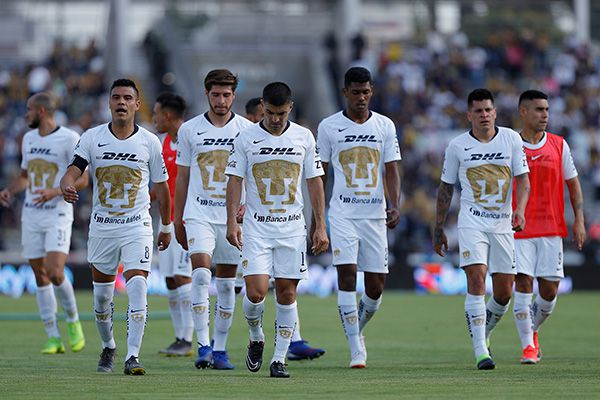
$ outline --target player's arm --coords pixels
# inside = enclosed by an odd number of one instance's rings
[[[26,169],[21,169],[20,175],[8,186],[0,192],[0,205],[4,207],[8,207],[14,195],[22,192],[26,189],[28,182],[28,173]]]
[[[235,175],[229,175],[226,190],[226,201],[227,223],[227,229],[226,238],[230,244],[241,250],[242,244],[242,232],[237,220],[237,214],[239,210],[242,190],[243,178]]]
[[[174,201],[175,202],[174,209],[174,228],[177,242],[186,250],[188,250],[187,239],[185,228],[183,224],[183,214],[186,202],[188,189],[190,169],[188,166],[177,165],[177,173],[175,190]]]
[[[516,185],[516,207],[513,213],[512,228],[515,232],[522,231],[525,227],[525,211],[527,203],[529,198],[530,192],[530,183],[528,173],[524,173],[515,177]]]
[[[82,177],[87,167],[87,161],[81,157],[76,155],[71,165],[70,164],[60,182],[60,188],[66,202],[74,203],[79,199],[78,190],[76,184]]]
[[[311,249],[314,255],[319,254],[327,250],[329,243],[327,236],[325,220],[325,201],[323,180],[318,176],[316,177],[307,179],[307,187],[311,202],[313,213],[313,224],[314,228],[310,228],[312,232],[311,239],[312,244]]]
[[[433,233],[433,244],[435,252],[441,256],[445,256],[448,246],[447,238],[445,234],[444,229],[452,198],[454,189],[454,185],[441,181],[438,191],[436,206],[436,218]]]
[[[399,209],[401,190],[400,192],[401,183],[400,179],[399,166],[397,161],[394,161],[385,163],[385,177],[386,187],[389,199],[388,207],[386,211],[387,215],[386,225],[391,229],[395,227],[400,222],[400,213]]]
[[[570,199],[574,214],[573,233],[573,240],[577,245],[578,249],[581,250],[586,239],[586,234],[583,207],[583,196],[581,186],[577,176],[566,181],[567,186],[569,191]]]
[[[159,251],[165,250],[169,246],[171,239],[171,232],[170,228],[171,220],[171,204],[169,187],[167,181],[162,181],[164,182],[155,183],[153,188],[159,203],[159,211],[161,219],[161,225],[157,243]]]
[[[323,169],[324,174],[320,177],[322,181],[323,190],[325,190],[327,182],[328,170],[329,163],[325,162],[321,162],[321,165]],[[309,239],[311,239],[311,241],[315,231],[315,216],[314,211],[311,216],[311,221],[309,233]]]

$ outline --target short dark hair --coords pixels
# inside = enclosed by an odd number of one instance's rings
[[[369,70],[363,67],[353,67],[348,69],[344,77],[344,87],[348,88],[352,82],[359,83],[371,83],[372,81],[371,74]]]
[[[116,79],[112,84],[110,90],[111,94],[114,88],[119,87],[131,87],[133,88],[135,92],[137,97],[139,97],[139,91],[134,81],[130,79],[124,78],[119,78],[121,79]]]
[[[178,118],[183,118],[187,105],[185,99],[179,95],[171,92],[163,92],[157,97],[156,101],[162,108],[167,109],[174,113]]]
[[[520,106],[522,102],[527,101],[538,99],[548,100],[548,95],[538,90],[528,90],[526,91],[525,91],[520,95],[518,105]]]
[[[216,69],[210,71],[206,76],[204,82],[205,90],[210,91],[214,85],[222,86],[231,86],[232,90],[235,92],[238,84],[238,80],[237,76],[227,69]]]
[[[247,114],[254,114],[256,110],[256,109],[261,103],[261,98],[257,97],[248,100],[245,106],[246,115]]]
[[[282,106],[292,101],[292,94],[291,90],[289,86],[283,82],[273,82],[266,85],[263,90],[262,98],[265,103],[268,103],[274,106]]]
[[[467,102],[468,107],[471,107],[472,103],[475,101],[491,100],[492,104],[494,104],[494,98],[492,92],[485,88],[478,88],[469,93],[468,97]]]

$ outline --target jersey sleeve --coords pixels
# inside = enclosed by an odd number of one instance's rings
[[[244,178],[246,174],[247,162],[248,162],[244,146],[243,133],[239,133],[235,138],[233,142],[225,172],[226,175],[231,175],[240,177]]]
[[[310,131],[307,131],[307,147],[305,156],[304,161],[304,167],[305,175],[306,179],[308,179],[324,175],[323,169],[321,163],[321,159],[316,146],[315,140]]]
[[[515,132],[513,135],[512,160],[512,164],[513,176],[518,176],[529,172],[529,170],[523,143],[522,139],[519,134]]]
[[[329,163],[331,158],[331,147],[326,126],[322,123],[318,125],[317,134],[317,139],[316,146],[321,159],[324,162]]]
[[[177,147],[176,164],[179,165],[189,167],[191,166],[191,158],[192,148],[190,144],[189,135],[190,131],[185,124],[179,128],[177,139],[178,143]]]
[[[562,161],[563,176],[565,180],[569,180],[574,178],[578,176],[578,173],[575,166],[569,146],[565,140],[563,140],[563,144]]]
[[[386,122],[384,141],[384,163],[401,160],[401,155],[399,145],[396,133],[396,128],[391,120],[387,119]]]
[[[70,161],[71,160],[73,159],[75,149],[80,139],[80,137],[77,133],[73,132],[70,136],[69,134],[69,139],[67,144],[67,148],[65,149],[66,153],[66,159]]]
[[[442,181],[449,184],[455,184],[457,180],[458,176],[459,166],[459,160],[456,153],[455,148],[451,142],[446,149],[445,154],[441,178]]]
[[[168,180],[168,175],[162,152],[162,146],[159,139],[155,136],[151,136],[149,142],[149,150],[150,154],[149,161],[149,166],[150,178],[152,182],[157,183],[164,182]]]
[[[86,131],[81,136],[73,151],[73,158],[77,156],[85,160],[89,164],[91,161],[91,157],[90,144],[92,135],[90,131]]]
[[[27,141],[25,136],[22,141],[21,148],[22,159],[20,165],[21,169],[26,170],[28,169],[28,157],[26,156],[29,152]]]

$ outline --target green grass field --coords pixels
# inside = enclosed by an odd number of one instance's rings
[[[264,324],[267,341],[263,369],[255,375],[246,370],[244,360],[248,335],[241,311],[241,301],[238,297],[235,321],[230,336],[228,350],[236,369],[232,371],[198,370],[193,366],[193,358],[165,358],[156,353],[173,340],[171,323],[166,317],[167,298],[155,297],[150,298],[150,314],[140,359],[147,369],[147,376],[125,376],[122,372],[125,353],[125,320],[115,321],[114,329],[118,347],[116,370],[112,375],[95,373],[101,343],[91,317],[92,305],[91,292],[78,292],[78,299],[88,343],[83,352],[48,356],[38,353],[46,339],[41,322],[35,320],[5,321],[10,312],[34,316],[37,310],[34,296],[26,296],[17,300],[4,297],[0,299],[0,399],[93,398],[127,399],[232,398],[423,398],[600,398],[600,317],[600,293],[581,293],[562,296],[554,313],[540,332],[540,342],[545,356],[539,365],[525,366],[519,364],[520,348],[511,313],[499,324],[492,337],[492,349],[497,368],[492,371],[477,371],[464,318],[463,297],[419,296],[410,293],[386,292],[382,307],[365,331],[369,358],[366,370],[348,369],[349,353],[337,312],[335,296],[324,299],[307,296],[299,298],[303,337],[314,344],[327,349],[325,356],[313,361],[289,362],[290,380],[268,378],[268,365],[273,349],[273,302],[268,298]],[[116,311],[122,315],[126,309],[127,296],[116,296]],[[65,322],[61,321],[61,332],[65,332]]]

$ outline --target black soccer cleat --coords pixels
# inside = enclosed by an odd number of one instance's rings
[[[495,368],[495,364],[491,357],[487,356],[487,357],[480,359],[477,363],[477,368],[480,370],[491,370]]]
[[[289,378],[290,376],[287,370],[287,366],[283,363],[278,361],[274,361],[270,366],[270,375],[271,377],[280,378]]]
[[[264,341],[251,341],[248,346],[248,350],[246,360],[246,364],[249,371],[254,372],[258,372],[262,366],[264,345]]]
[[[104,348],[101,353],[99,362],[98,363],[97,372],[103,372],[108,373],[113,372],[116,349]]]
[[[140,363],[138,358],[132,355],[125,363],[124,373],[127,375],[145,375],[146,372],[145,369]]]

